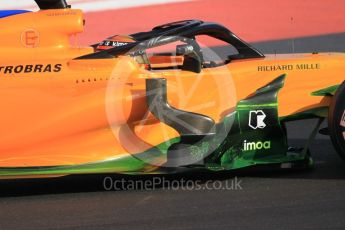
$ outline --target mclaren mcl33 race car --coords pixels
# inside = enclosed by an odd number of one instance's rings
[[[327,53],[272,55],[266,56],[240,39],[226,28],[218,24],[194,20],[181,21],[158,26],[147,32],[112,36],[97,44],[86,47],[79,47],[74,38],[83,31],[85,21],[81,10],[73,9],[63,0],[35,0],[40,9],[37,13],[22,10],[0,11],[1,40],[0,87],[1,108],[0,119],[0,178],[50,177],[77,174],[113,173],[128,174],[161,174],[199,170],[211,172],[232,170],[263,165],[282,168],[307,167],[313,165],[309,145],[318,131],[330,135],[334,146],[341,157],[345,159],[345,53]],[[315,126],[303,147],[289,147],[287,122],[315,118]],[[213,39],[224,44],[220,54],[204,45],[205,39]],[[324,120],[328,120],[328,128],[320,127]]]

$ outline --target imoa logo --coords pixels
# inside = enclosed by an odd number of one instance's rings
[[[259,129],[257,128],[263,129],[267,126],[266,125],[264,121],[266,117],[266,114],[261,110],[257,110],[255,111],[250,111],[249,114],[249,127],[251,127],[253,129]]]
[[[271,141],[267,141],[263,142],[259,141],[260,142],[247,142],[247,140],[245,140],[243,144],[243,149],[244,151],[259,150],[263,149],[267,150],[271,148]]]

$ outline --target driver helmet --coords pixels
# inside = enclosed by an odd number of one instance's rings
[[[130,44],[130,43],[134,43],[135,41],[131,36],[125,35],[116,35],[111,37],[110,37],[101,42],[97,45],[96,50],[99,51],[106,50],[111,48],[118,47]]]
[[[96,51],[101,51],[130,44],[136,42],[136,40],[132,37],[128,35],[116,35],[111,37],[110,37],[99,43],[96,48]],[[141,51],[129,54],[131,56],[140,64],[146,69],[150,69],[149,61],[145,51]]]

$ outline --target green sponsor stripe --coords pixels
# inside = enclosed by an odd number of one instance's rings
[[[248,105],[241,104],[237,105],[237,108],[240,109],[257,108],[276,108],[278,105],[278,103],[270,103],[268,104],[246,104]]]

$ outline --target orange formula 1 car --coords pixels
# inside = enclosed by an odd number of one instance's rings
[[[0,87],[1,108],[0,121],[0,178],[44,177],[74,174],[109,173],[141,174],[148,173],[170,173],[191,170],[221,171],[260,165],[287,167],[307,166],[312,164],[308,147],[324,119],[328,119],[328,129],[322,131],[329,133],[335,147],[341,156],[345,159],[345,86],[343,73],[345,72],[345,53],[325,53],[278,55],[264,55],[240,39],[227,29],[218,24],[192,20],[177,22],[155,27],[151,31],[125,35],[113,36],[98,44],[87,47],[78,47],[75,36],[83,31],[84,21],[82,11],[69,8],[64,0],[35,0],[41,9],[37,12],[19,11],[0,11],[1,40]],[[308,142],[301,149],[288,147],[286,122],[310,118],[318,119],[318,125],[311,132]],[[225,43],[230,49],[221,55],[208,48],[201,41],[212,39]]]

